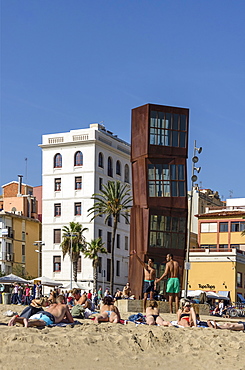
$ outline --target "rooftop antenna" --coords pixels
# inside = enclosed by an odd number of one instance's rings
[[[27,163],[28,159],[26,156],[25,161],[25,180],[27,184]]]
[[[200,186],[200,189],[202,189],[202,181],[199,182]]]
[[[229,190],[230,196],[231,199],[233,196],[233,190]]]

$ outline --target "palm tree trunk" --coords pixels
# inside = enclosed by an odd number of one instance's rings
[[[74,261],[73,262],[73,278],[76,283],[77,281],[77,266],[78,260]]]
[[[97,266],[94,266],[93,269],[93,281],[94,279],[93,286],[93,290],[97,292]]]
[[[117,221],[117,216],[114,217],[113,228],[112,238],[111,255],[111,264],[110,279],[111,277],[110,286],[110,294],[113,295],[114,283],[114,256],[115,242],[115,238],[117,227],[118,219]]]

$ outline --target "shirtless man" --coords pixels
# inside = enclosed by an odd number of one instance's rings
[[[84,309],[87,308],[91,309],[91,300],[88,300],[86,292],[85,292],[81,295],[79,290],[75,288],[72,290],[72,294],[74,298],[74,305],[83,305]]]
[[[56,324],[61,322],[72,323],[74,322],[73,318],[70,313],[68,306],[64,303],[64,296],[60,295],[56,298],[56,303],[51,305],[46,311],[42,311],[30,317],[29,320],[24,320],[24,323],[23,323],[25,327],[40,326],[47,326],[52,324]]]
[[[167,284],[166,292],[169,294],[169,303],[170,313],[173,313],[173,307],[172,309],[173,300],[175,300],[175,305],[176,309],[176,313],[179,307],[179,295],[180,287],[179,276],[179,272],[180,268],[178,262],[173,260],[173,255],[171,254],[167,254],[166,259],[167,260],[166,267],[164,274],[158,279],[156,279],[156,283],[158,283],[167,276],[169,277]]]
[[[133,249],[132,254],[136,256],[137,259],[143,267],[144,269],[144,282],[143,291],[144,295],[143,304],[143,312],[147,311],[146,310],[146,306],[148,294],[150,293],[150,299],[153,300],[153,295],[155,287],[154,288],[154,283],[156,276],[156,271],[153,266],[154,260],[153,258],[149,258],[147,264],[142,261],[138,256],[136,251],[134,250]]]

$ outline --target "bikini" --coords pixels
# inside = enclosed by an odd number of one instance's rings
[[[115,311],[105,311],[108,315],[108,317],[110,317],[111,313]]]
[[[190,314],[186,313],[184,313],[180,315],[180,320],[183,319],[184,319],[189,322],[190,320]]]
[[[159,315],[152,315],[155,321],[156,321],[157,317],[159,317]]]

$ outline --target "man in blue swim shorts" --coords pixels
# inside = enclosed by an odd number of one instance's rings
[[[179,276],[179,272],[180,268],[178,262],[173,260],[173,255],[171,254],[167,254],[166,259],[167,260],[166,267],[164,274],[158,279],[156,279],[156,283],[159,283],[164,277],[168,276],[169,278],[167,282],[167,286],[166,291],[169,295],[169,303],[170,313],[173,313],[173,309],[172,304],[173,304],[173,300],[175,300],[175,305],[176,309],[176,313],[179,307],[179,295],[180,287]]]
[[[143,304],[143,312],[147,311],[146,310],[146,306],[148,295],[149,293],[150,295],[150,300],[153,300],[154,296],[155,285],[156,271],[154,267],[154,260],[153,258],[149,258],[147,263],[145,263],[140,259],[135,250],[131,253],[136,256],[137,259],[143,267],[144,269],[144,280],[143,291],[144,295]]]

